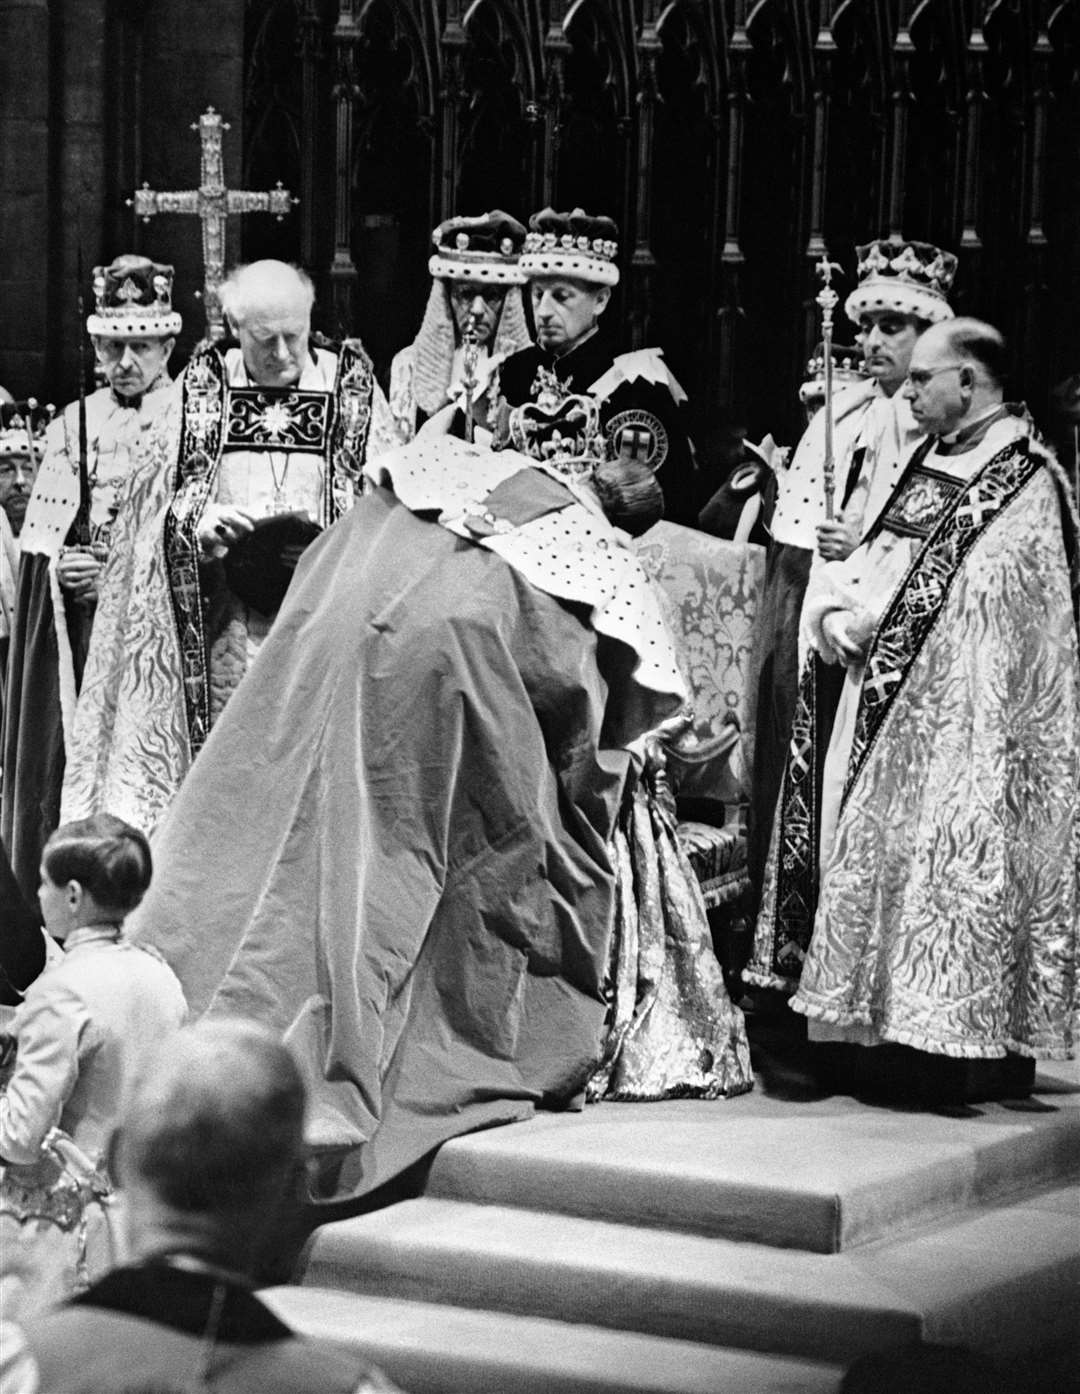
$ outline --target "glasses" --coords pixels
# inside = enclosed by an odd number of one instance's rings
[[[925,388],[935,376],[954,369],[958,370],[968,365],[958,362],[944,365],[932,370],[916,370],[908,373],[907,382],[918,391]]]

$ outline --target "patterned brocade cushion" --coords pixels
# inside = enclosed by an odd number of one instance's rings
[[[731,757],[731,768],[743,793],[747,794],[753,759],[753,723],[756,700],[757,674],[754,658],[754,627],[765,570],[765,550],[758,545],[734,542],[661,521],[633,544],[638,559],[662,591],[665,617],[673,633],[677,657],[688,685],[696,719],[690,741],[705,742],[719,735],[729,712],[736,717],[743,736]],[[694,792],[706,796],[712,791],[699,785]],[[730,793],[717,790],[717,797],[730,798]]]
[[[749,879],[746,867],[746,843],[744,831],[738,824],[720,827],[693,821],[682,821],[677,826],[677,837],[701,886],[707,909],[731,903],[749,888]]]

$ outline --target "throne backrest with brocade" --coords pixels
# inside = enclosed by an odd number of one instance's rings
[[[632,545],[640,561],[658,586],[693,709],[693,724],[678,742],[678,750],[690,753],[695,746],[704,748],[724,735],[733,718],[741,734],[723,773],[717,771],[712,789],[706,771],[694,783],[694,794],[730,802],[733,788],[739,801],[748,797],[753,761],[753,729],[757,682],[755,627],[765,571],[765,549],[757,544],[730,541],[667,522],[657,523]]]

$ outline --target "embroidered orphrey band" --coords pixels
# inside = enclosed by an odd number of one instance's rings
[[[333,393],[284,392],[229,387],[224,360],[213,346],[196,351],[184,375],[178,488],[165,523],[165,548],[173,610],[178,636],[186,718],[192,757],[202,748],[210,729],[210,690],[197,524],[211,499],[224,449],[300,449],[323,454],[326,460],[322,505],[325,522],[333,522],[349,508],[358,490],[371,425],[374,374],[371,362],[359,340],[348,340],[340,347]],[[313,442],[316,427],[321,434],[317,445]]]

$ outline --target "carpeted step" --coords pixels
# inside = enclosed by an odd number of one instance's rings
[[[860,1353],[919,1338],[968,1342],[983,1350],[1026,1349],[1029,1331],[1074,1323],[1073,1305],[1061,1299],[1080,1282],[1080,1228],[1075,1223],[1080,1190],[1071,1187],[1047,1191],[1014,1204],[972,1212],[894,1239],[830,1255],[513,1208],[425,1198],[324,1227],[315,1234],[307,1256],[304,1284],[600,1326],[689,1341],[843,1362]]]
[[[443,1305],[307,1288],[276,1288],[260,1294],[287,1324],[304,1334],[339,1341],[360,1350],[411,1394],[604,1394],[754,1394],[835,1394],[842,1374],[836,1365],[730,1349],[591,1326]]]
[[[1080,1171],[1080,1079],[1075,1064],[1040,1066],[1038,1098],[1029,1105],[983,1104],[955,1116],[898,1108],[873,1108],[843,1095],[794,1104],[760,1092],[714,1103],[686,1100],[652,1104],[603,1104],[576,1114],[542,1114],[522,1124],[455,1139],[440,1148],[425,1189],[428,1196],[551,1211],[632,1225],[677,1229],[823,1253],[836,1252],[918,1226],[935,1217],[1000,1200],[1025,1189],[1058,1183]]]

